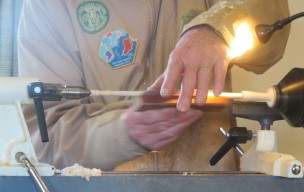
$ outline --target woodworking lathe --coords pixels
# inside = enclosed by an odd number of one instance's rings
[[[213,108],[231,106],[233,116],[259,121],[261,125],[261,129],[256,133],[243,127],[236,127],[232,128],[227,132],[221,128],[221,133],[225,136],[226,142],[213,157],[209,162],[214,166],[231,148],[235,148],[242,154],[241,159],[241,170],[262,173],[269,175],[293,178],[303,178],[303,170],[302,163],[290,155],[278,153],[276,143],[276,133],[269,128],[275,120],[285,120],[293,127],[304,127],[304,69],[298,68],[294,68],[276,85],[270,87],[268,91],[264,93],[245,91],[238,93],[231,93],[225,92],[218,96],[214,96],[210,91],[206,105],[202,106],[191,106],[207,111]],[[40,130],[42,143],[49,140],[44,116],[43,101],[58,101],[64,99],[79,99],[90,96],[111,95],[134,97],[142,98],[142,105],[150,108],[154,106],[162,107],[175,106],[178,93],[174,94],[171,98],[162,98],[157,92],[137,91],[123,91],[91,90],[77,86],[71,86],[49,83],[44,83],[35,78],[0,77],[0,111],[0,176],[25,176],[30,175],[41,191],[48,191],[45,184],[42,180],[41,176],[51,176],[55,175],[56,169],[51,165],[45,164],[38,162],[31,140],[29,132],[22,112],[21,105],[35,105],[35,108]],[[238,145],[253,139],[253,144],[249,150],[245,152]],[[145,110],[144,106],[141,110]]]

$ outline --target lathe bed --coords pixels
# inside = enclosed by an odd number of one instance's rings
[[[270,176],[262,174],[258,174],[247,172],[103,172],[102,176],[94,177],[90,177],[89,181],[81,177],[71,176],[62,176],[58,175],[47,177],[42,177],[50,192],[67,191],[79,192],[116,191],[133,192],[137,191],[158,192],[179,191],[184,192],[189,191],[194,192],[198,191],[219,192],[289,192],[303,192],[304,188],[304,178],[300,178],[294,179]],[[9,192],[14,191],[39,191],[29,176],[1,176],[0,181],[1,191]]]

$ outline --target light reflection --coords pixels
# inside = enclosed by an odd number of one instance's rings
[[[235,33],[235,38],[232,40],[230,48],[228,51],[228,56],[232,59],[236,58],[240,56],[253,47],[254,36],[252,31],[250,28],[249,24],[247,22],[243,22],[239,24],[235,26],[234,25]]]

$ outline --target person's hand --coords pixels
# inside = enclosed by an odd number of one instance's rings
[[[125,125],[131,137],[137,141],[141,145],[151,150],[159,150],[178,139],[185,129],[201,117],[202,112],[198,110],[191,109],[186,112],[181,112],[174,108],[165,108],[163,109],[159,109],[143,111],[135,111],[129,110],[125,112],[121,115],[121,120]]]
[[[162,96],[167,97],[172,94],[178,81],[181,80],[181,90],[177,106],[178,111],[187,111],[190,107],[194,89],[196,88],[197,92],[195,102],[199,105],[203,105],[206,101],[210,83],[213,79],[213,91],[215,95],[219,95],[223,91],[228,65],[230,61],[229,57],[227,55],[228,48],[224,41],[216,33],[211,27],[204,25],[191,29],[185,33],[177,43],[175,48],[170,55],[167,67],[165,71],[154,83],[148,90],[159,90]]]

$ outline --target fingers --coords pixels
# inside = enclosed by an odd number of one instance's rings
[[[225,81],[227,72],[227,69],[230,61],[228,57],[223,57],[225,58],[220,58],[220,59],[216,61],[214,69],[214,79],[213,92],[216,96],[220,95],[224,88]]]
[[[205,26],[200,27],[196,27],[190,30],[183,35],[176,45],[169,58],[168,65],[163,77],[159,78],[153,86],[155,88],[160,88],[161,96],[170,96],[179,80],[182,79],[181,90],[177,106],[178,111],[188,111],[190,107],[194,89],[197,89],[196,103],[199,105],[203,105],[206,100],[211,79],[214,80],[213,88],[215,95],[220,94],[223,90],[229,59],[227,59],[227,46],[223,40],[216,34],[212,28]]]
[[[193,92],[195,88],[197,80],[197,74],[196,69],[186,69],[183,77],[181,86],[181,90],[177,105],[177,109],[182,112],[184,112],[188,111],[191,105],[191,101],[193,96]]]
[[[197,105],[203,105],[206,101],[208,94],[210,82],[213,78],[214,82],[213,89],[214,95],[220,95],[224,88],[227,70],[229,64],[229,60],[228,57],[219,58],[214,64],[210,65],[215,67],[212,69],[205,67],[207,68],[201,68],[198,72],[198,79],[197,86],[196,99],[195,101]]]
[[[163,97],[167,97],[171,95],[173,92],[177,82],[179,81],[183,71],[183,64],[175,52],[172,52],[169,59],[167,68],[164,75],[164,80],[161,89],[160,93]]]
[[[187,119],[187,121],[184,121],[163,131],[163,132],[152,134],[151,137],[155,136],[156,140],[157,139],[154,143],[150,145],[150,149],[155,150],[159,150],[170,144],[178,139],[189,126],[190,125],[197,121],[200,116],[200,115],[196,116],[193,116]]]
[[[180,137],[182,133],[187,127],[198,119],[202,114],[202,112],[197,110],[190,110],[186,113],[178,112],[174,107],[169,109],[151,110],[149,111],[133,113],[129,113],[124,120],[127,127],[130,135],[137,141],[144,146],[150,149],[157,150]]]
[[[229,63],[229,59],[225,57],[226,58],[221,58],[217,60],[214,64],[203,64],[200,66],[214,66],[213,68],[207,67],[203,67],[199,69],[197,73],[194,73],[198,70],[193,69],[193,71],[187,71],[184,73],[184,77],[182,81],[181,93],[178,101],[177,108],[180,111],[187,111],[190,107],[194,89],[197,89],[195,101],[196,105],[202,105],[206,102],[208,95],[209,88],[210,82],[213,77],[214,83],[213,90],[215,95],[219,95],[223,91],[226,77],[227,69]]]
[[[206,101],[209,88],[210,81],[212,77],[212,71],[208,68],[201,68],[198,72],[197,92],[196,93],[196,101],[195,99],[196,104],[201,105],[203,105]]]

